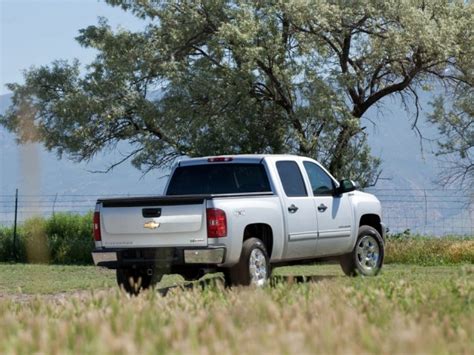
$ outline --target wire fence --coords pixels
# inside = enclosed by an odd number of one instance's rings
[[[85,214],[91,211],[95,208],[95,204],[98,198],[128,197],[132,195],[126,194],[104,195],[70,194],[40,195],[32,195],[18,194],[17,217],[19,223],[20,223],[32,217],[37,216],[48,217],[61,212],[66,213]],[[15,195],[0,195],[0,225],[8,226],[13,224],[15,217]]]
[[[408,230],[414,233],[425,235],[443,236],[448,235],[461,235],[474,236],[474,200],[473,195],[461,190],[451,189],[377,189],[373,188],[366,191],[376,195],[381,202],[383,213],[383,218],[391,233],[398,233]]]
[[[399,233],[408,230],[417,234],[438,236],[451,235],[474,235],[474,203],[473,196],[458,190],[422,189],[377,189],[373,188],[366,191],[376,195],[381,202],[383,211],[383,219],[391,233]],[[18,222],[20,223],[34,216],[41,216],[46,217],[61,212],[84,214],[94,209],[97,198],[124,197],[131,195],[92,195],[78,194],[34,195],[23,195],[19,193],[18,198]],[[15,214],[15,194],[0,195],[0,225],[10,226],[14,224]]]

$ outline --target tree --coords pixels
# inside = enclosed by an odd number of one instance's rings
[[[143,32],[113,31],[105,20],[80,31],[79,44],[96,49],[100,52],[82,76],[77,62],[69,63],[61,61],[26,72],[24,84],[8,84],[14,94],[12,106],[2,119],[2,123],[21,138],[32,139],[20,130],[24,121],[33,122],[40,132],[35,136],[50,149],[78,160],[91,159],[97,152],[127,140],[134,148],[125,159],[131,158],[134,165],[146,171],[167,164],[180,155],[192,156],[230,153],[295,153],[313,157],[326,164],[334,175],[356,178],[365,186],[376,176],[379,160],[371,156],[361,120],[369,109],[376,106],[387,96],[398,94],[404,99],[413,96],[418,110],[417,91],[435,78],[445,81],[457,81],[445,69],[456,68],[457,60],[469,46],[466,35],[471,29],[473,9],[470,3],[439,1],[390,1],[360,0],[356,1],[300,0],[227,1],[223,0],[179,1],[154,1],[108,0],[109,5],[119,6],[147,21],[148,25]]]
[[[438,140],[438,148],[436,155],[444,158],[444,168],[440,175],[440,181],[443,186],[455,183],[472,194],[472,190],[474,186],[474,159],[473,155],[474,147],[474,90],[473,85],[462,84],[454,91],[454,95],[451,106],[446,108],[446,100],[442,97],[437,97],[433,103],[434,110],[429,116],[429,121],[437,126],[442,139]]]

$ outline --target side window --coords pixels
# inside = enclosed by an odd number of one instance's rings
[[[285,192],[288,197],[292,197],[307,196],[307,192],[305,186],[304,181],[299,168],[296,162],[292,161],[278,161],[276,165],[283,187]]]
[[[317,165],[313,163],[307,161],[303,163],[310,180],[314,195],[332,195],[334,188],[333,181],[326,172]]]

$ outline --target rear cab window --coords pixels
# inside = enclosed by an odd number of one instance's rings
[[[177,167],[174,172],[169,184],[166,195],[196,195],[246,193],[272,192],[267,174],[264,166],[260,163],[212,163],[214,164],[194,165]]]

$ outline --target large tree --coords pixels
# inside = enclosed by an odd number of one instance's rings
[[[463,77],[464,81],[457,86],[449,96],[447,101],[445,97],[439,96],[432,102],[434,110],[429,116],[429,121],[435,125],[438,129],[440,134],[440,138],[437,142],[437,146],[436,155],[441,158],[442,168],[439,181],[443,186],[455,184],[471,193],[471,198],[474,198],[474,86],[473,73],[472,69],[468,75]]]
[[[432,0],[392,1],[365,0],[355,1],[304,0],[232,1],[219,0],[197,1],[155,1],[107,0],[110,5],[119,6],[145,20],[148,26],[141,32],[113,31],[105,20],[80,31],[77,39],[82,46],[98,49],[97,59],[81,74],[79,62],[58,61],[49,66],[26,71],[24,84],[8,84],[14,94],[12,104],[1,122],[22,139],[38,139],[50,149],[78,160],[89,159],[102,150],[114,146],[121,141],[128,141],[133,148],[129,155],[136,167],[146,170],[163,166],[181,155],[193,156],[230,153],[295,153],[314,157],[328,166],[334,175],[356,178],[365,186],[374,178],[379,162],[370,153],[361,121],[368,110],[389,96],[399,94],[404,101],[411,95],[418,106],[417,91],[436,80],[457,81],[457,77],[451,74],[472,43],[473,6],[469,2]],[[37,128],[35,136],[21,128],[33,124]]]

